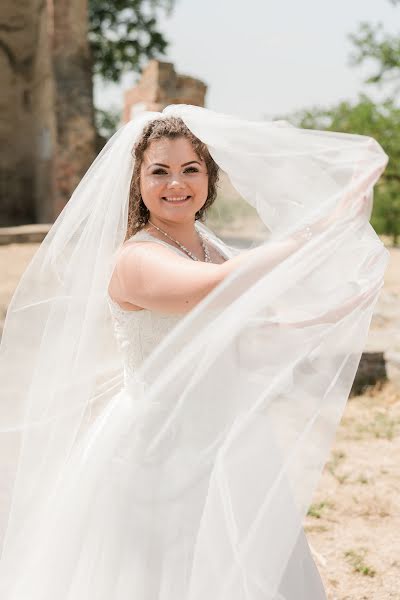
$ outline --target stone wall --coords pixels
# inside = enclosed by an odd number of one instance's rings
[[[43,14],[38,1],[32,0],[3,0],[0,16],[0,145],[0,191],[1,195],[0,212],[0,223],[16,223],[33,217],[34,209],[30,198],[34,184],[34,122],[32,118],[33,90],[33,77],[39,22]]]
[[[32,105],[29,117],[33,122],[33,136],[32,140],[34,152],[32,159],[32,165],[34,172],[34,177],[31,195],[26,194],[26,202],[33,207],[31,219],[26,221],[31,223],[42,222],[53,222],[55,215],[54,207],[55,199],[55,150],[57,142],[57,117],[55,109],[55,85],[51,53],[53,31],[54,31],[52,11],[42,1],[40,17],[38,24],[36,49],[32,81]]]
[[[144,110],[162,111],[167,105],[181,103],[190,104],[204,107],[205,103],[205,95],[208,87],[201,81],[192,77],[177,74],[172,63],[155,60],[151,60],[144,71],[140,80],[135,87],[125,92],[124,103],[123,122],[127,122],[136,114]]]
[[[93,107],[91,69],[91,62],[87,34],[87,0],[58,0],[54,4],[53,67],[56,103],[55,110],[57,117],[57,137],[55,183],[55,209],[56,213],[62,210],[76,186],[93,160],[96,150],[96,138]]]
[[[95,133],[91,92],[90,60],[87,36],[87,4],[85,0],[2,0],[0,12],[0,123],[0,226],[40,222],[52,222],[66,203],[76,185],[95,156]]]

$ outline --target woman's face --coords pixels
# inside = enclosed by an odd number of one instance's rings
[[[190,141],[185,137],[172,139],[164,138],[152,141],[144,154],[140,174],[140,189],[143,200],[150,212],[150,219],[154,221],[155,217],[162,221],[180,223],[191,221],[194,222],[196,212],[205,204],[208,193],[208,176],[205,162],[197,156]]]

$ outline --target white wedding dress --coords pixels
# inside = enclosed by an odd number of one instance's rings
[[[199,595],[190,593],[192,563],[212,469],[207,466],[192,477],[187,449],[180,450],[171,427],[170,441],[174,449],[173,458],[166,467],[163,455],[149,453],[144,442],[164,410],[161,402],[149,402],[146,394],[150,383],[138,377],[137,371],[141,364],[183,316],[145,310],[126,311],[108,297],[117,343],[123,356],[124,378],[122,389],[111,397],[99,415],[82,434],[61,474],[45,512],[37,521],[37,526],[22,551],[23,573],[17,582],[10,572],[13,590],[7,600],[114,600],[199,600]],[[326,600],[325,592],[302,529],[282,577],[279,592],[273,599],[260,590],[244,596],[242,600]],[[134,239],[156,241],[187,257],[183,252],[141,230]],[[273,555],[276,540],[272,539],[268,545]]]
[[[97,157],[29,264],[8,307],[0,349],[0,470],[1,476],[0,503],[6,508],[0,516],[0,598],[6,600],[323,600],[327,597],[301,525],[329,452],[352,385],[380,290],[389,255],[369,223],[373,188],[389,159],[377,142],[363,136],[297,129],[284,122],[250,122],[189,105],[169,106],[161,113],[144,112],[117,132]],[[115,259],[126,234],[133,145],[149,121],[177,115],[207,147],[238,193],[253,207],[272,234],[249,260],[213,290],[185,316],[123,310],[107,294]],[[203,227],[216,249],[236,253]],[[150,233],[138,232],[135,239],[149,239]],[[291,251],[279,258],[288,241]]]
[[[170,523],[170,539],[156,526],[162,514],[153,515],[151,502],[147,509],[144,501],[134,505],[134,499],[129,506],[125,524],[131,523],[132,528],[126,548],[127,553],[118,564],[121,570],[109,576],[117,583],[121,577],[123,592],[115,594],[114,588],[113,598],[147,600],[186,600],[188,596],[188,587],[190,576],[190,561],[196,540],[196,535],[207,485],[207,480],[195,483],[190,492],[165,503],[165,520]],[[124,357],[125,387],[135,393],[141,387],[144,393],[143,398],[145,403],[146,382],[136,380],[136,372],[142,362],[182,316],[160,313],[148,310],[132,311],[124,310],[110,298],[109,302],[115,325],[115,332]],[[297,544],[289,562],[281,585],[279,599],[286,600],[322,600],[326,598],[322,583],[310,552],[304,532],[302,530]],[[157,467],[149,465],[148,491],[141,490],[145,495],[164,494],[160,484],[162,472],[157,473]],[[138,240],[158,242],[187,258],[184,252],[142,230],[133,237]],[[125,576],[121,565],[125,565]]]

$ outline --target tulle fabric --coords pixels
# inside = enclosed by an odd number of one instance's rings
[[[66,600],[139,598],[143,600],[258,600],[275,599],[318,600],[324,597],[310,574],[304,593],[285,577],[295,551],[297,566],[308,559],[301,524],[325,462],[359,363],[389,255],[369,223],[373,188],[388,159],[376,141],[362,136],[300,130],[284,122],[252,122],[187,105],[172,105],[160,113],[145,113],[118,131],[92,165],[25,271],[9,306],[0,351],[1,402],[0,407],[1,475],[1,526],[0,597],[5,600]],[[254,206],[273,236],[259,246],[257,253],[217,287],[173,328],[141,366],[127,388],[107,300],[108,283],[126,230],[129,183],[133,165],[131,149],[145,122],[171,114],[178,115],[203,142],[244,199]],[[311,239],[304,238],[284,260],[271,261],[278,246],[310,224],[332,214],[345,196],[352,205]],[[365,195],[370,199],[363,213],[358,209]],[[223,246],[233,254],[240,250]]]

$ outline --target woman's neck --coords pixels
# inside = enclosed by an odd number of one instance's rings
[[[184,223],[164,222],[162,220],[152,217],[150,217],[149,221],[145,228],[150,233],[165,240],[166,236],[161,232],[164,232],[174,239],[188,247],[193,246],[197,247],[199,242],[199,237],[195,225],[195,221],[189,221]],[[152,227],[154,223],[156,227]]]

